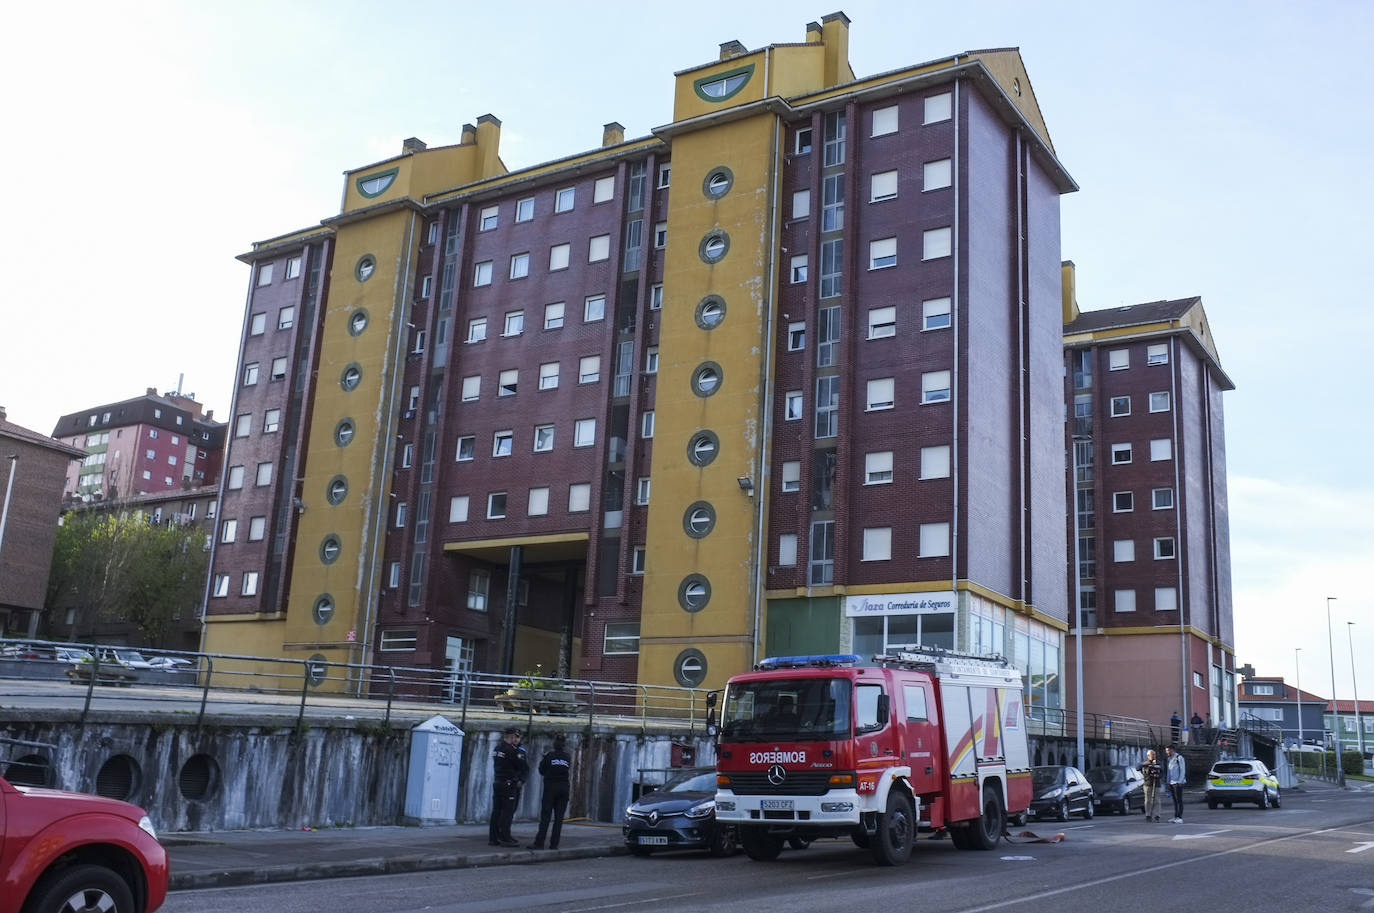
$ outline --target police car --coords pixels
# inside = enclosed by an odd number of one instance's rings
[[[1235,801],[1253,802],[1261,809],[1280,806],[1281,799],[1278,781],[1263,762],[1253,759],[1216,761],[1209,772],[1206,790],[1206,799],[1209,809],[1216,809],[1219,803],[1229,809]]]

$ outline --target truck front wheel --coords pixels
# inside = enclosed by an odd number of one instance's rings
[[[968,835],[972,849],[985,850],[993,849],[1000,840],[1005,828],[1005,814],[1000,792],[991,786],[986,786],[983,791],[982,814],[980,818],[972,822],[968,830]]]
[[[910,858],[916,830],[915,816],[911,801],[903,792],[895,788],[889,794],[886,811],[879,819],[877,831],[872,840],[870,848],[878,865],[892,866],[904,863]]]
[[[771,861],[778,857],[783,847],[783,839],[769,834],[764,827],[752,826],[741,826],[739,830],[740,841],[748,857],[755,861]]]

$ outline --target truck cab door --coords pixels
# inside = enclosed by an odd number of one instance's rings
[[[854,741],[856,766],[860,775],[861,791],[866,780],[861,774],[866,770],[884,769],[892,765],[898,753],[898,734],[891,722],[890,704],[891,700],[881,684],[860,682],[855,689]],[[878,713],[882,706],[889,707],[889,713],[883,716]]]
[[[931,793],[939,790],[942,765],[938,710],[929,686],[918,682],[903,682],[902,690],[905,736],[903,740],[904,762],[911,768],[911,783],[916,793]]]

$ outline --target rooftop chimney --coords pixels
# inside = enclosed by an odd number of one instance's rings
[[[491,177],[503,173],[499,157],[499,144],[501,129],[501,120],[489,113],[478,117],[475,132],[480,162],[480,177]]]
[[[471,145],[476,143],[476,127],[471,124],[463,124],[461,130],[460,145]]]
[[[720,52],[719,59],[724,60],[743,55],[747,53],[747,49],[742,43],[737,40],[730,40],[720,44]]]
[[[822,27],[820,23],[815,21],[807,22],[806,29],[806,42],[811,43],[820,43],[822,40]]]
[[[411,137],[404,140],[402,144],[402,154],[411,154],[419,151],[423,151],[427,148],[427,144],[423,141],[415,137]]]
[[[604,125],[603,129],[602,146],[607,147],[622,143],[625,139],[625,130],[624,126],[617,122],[611,122]]]

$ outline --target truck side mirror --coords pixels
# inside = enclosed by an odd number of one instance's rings
[[[718,735],[718,728],[716,722],[716,706],[718,698],[718,692],[712,691],[707,694],[706,699],[707,712],[706,721],[706,732],[709,737],[714,738]]]
[[[884,693],[877,696],[876,715],[878,719],[879,728],[885,727],[889,721],[891,707],[890,706],[891,700],[889,695]]]

